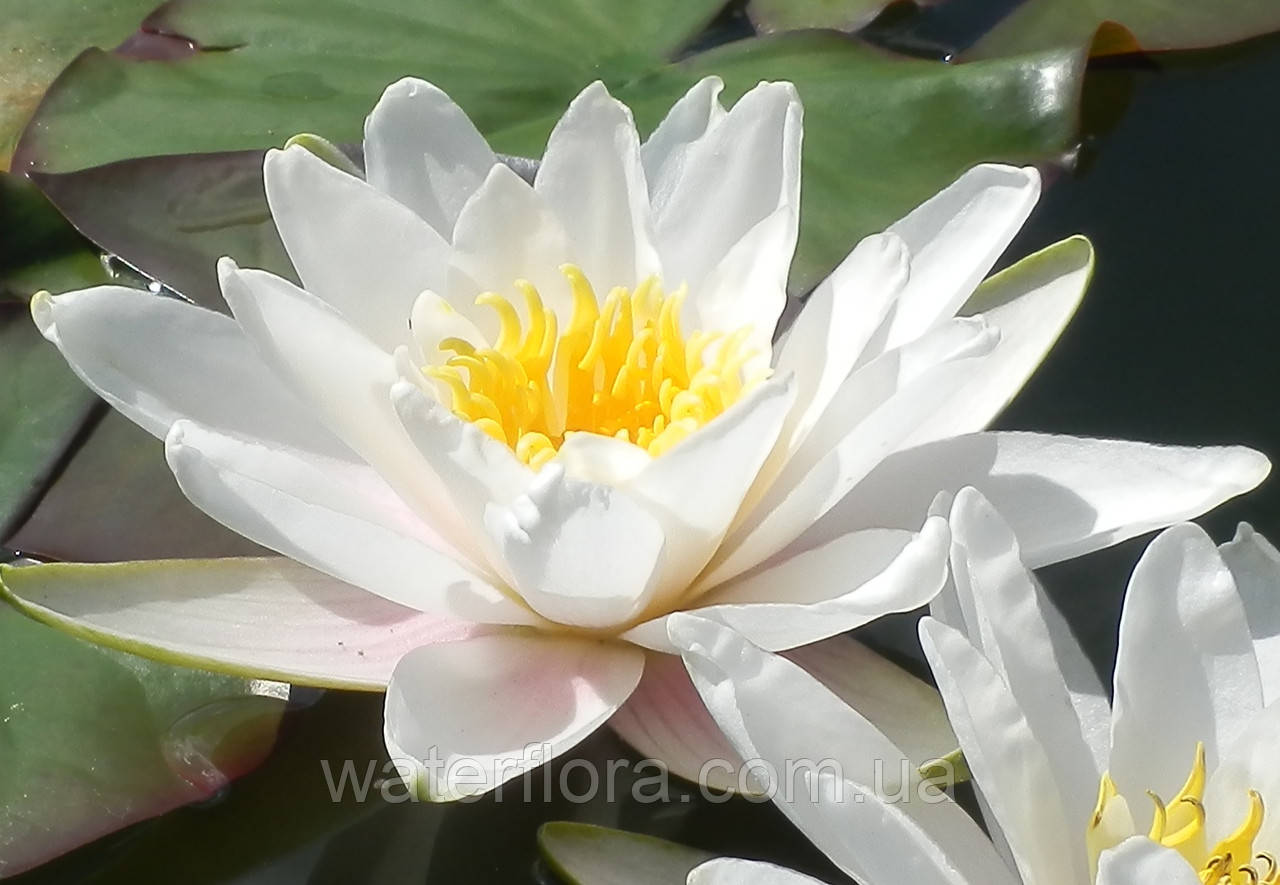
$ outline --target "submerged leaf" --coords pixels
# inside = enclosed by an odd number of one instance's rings
[[[691,869],[715,856],[710,853],[651,836],[587,824],[559,821],[543,824],[538,833],[539,850],[550,867],[570,885],[668,885],[683,883]]]

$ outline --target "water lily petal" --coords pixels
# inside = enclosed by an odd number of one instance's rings
[[[971,487],[958,492],[950,515],[953,533],[951,564],[968,638],[1008,687],[1034,736],[1054,763],[1053,772],[1068,820],[1086,821],[1096,805],[1097,785],[1106,768],[1111,712],[1105,690],[1074,637],[1024,564],[1013,532],[987,500]]]
[[[502,163],[492,167],[481,186],[471,196],[459,215],[454,234],[454,269],[449,300],[477,324],[491,340],[496,340],[497,322],[494,315],[477,307],[464,308],[461,303],[489,290],[508,298],[523,312],[524,298],[514,285],[517,280],[528,280],[537,288],[545,305],[563,319],[572,316],[572,298],[560,266],[575,261],[570,241],[559,218],[542,197],[515,172]],[[596,293],[602,301],[608,289]]]
[[[1232,541],[1220,546],[1220,553],[1233,575],[1245,610],[1262,681],[1264,702],[1269,704],[1280,697],[1280,552],[1266,539],[1246,523],[1241,523]]]
[[[1094,256],[1091,244],[1084,237],[1075,237],[1046,248],[989,279],[961,312],[980,315],[1001,334],[999,343],[984,359],[984,369],[973,376],[970,383],[926,419],[904,443],[903,448],[984,429],[1016,395],[1047,354],[1075,312],[1092,277]]]
[[[213,519],[258,543],[333,576],[404,606],[481,623],[539,623],[532,613],[430,545],[427,539],[371,501],[362,501],[355,487],[343,487],[343,478],[326,463],[298,457],[296,453],[222,435],[189,422],[177,422],[166,443],[166,456],[183,493]]]
[[[579,93],[553,129],[533,187],[558,216],[573,246],[573,259],[595,286],[605,290],[621,285],[629,289],[661,271],[651,229],[648,193],[640,157],[639,139],[630,110],[611,96],[603,84],[597,81]]]
[[[777,373],[794,372],[799,392],[797,401],[783,433],[785,455],[795,451],[834,398],[856,364],[862,350],[908,279],[909,255],[901,238],[890,233],[866,237],[807,298],[776,360]]]
[[[389,392],[398,377],[393,358],[348,323],[329,305],[282,279],[262,271],[240,269],[227,258],[218,263],[223,293],[240,325],[273,371],[313,408],[318,418],[381,474],[418,513],[468,557],[479,559],[474,545],[440,487],[404,431],[394,411]]]
[[[718,99],[724,84],[719,76],[706,76],[692,87],[672,107],[640,148],[641,158],[651,195],[656,193],[663,201],[671,196],[665,191],[678,181],[690,147],[721,121],[726,113]]]
[[[762,270],[775,271],[780,258],[784,270],[794,250],[798,222],[802,109],[792,84],[763,82],[746,94],[700,138],[687,144],[677,162],[663,162],[656,179],[649,181],[656,239],[667,286],[689,285],[689,328],[718,329],[700,311],[704,280],[742,238],[781,208],[790,221],[770,227],[771,239],[757,243]]]
[[[1262,707],[1261,684],[1245,613],[1233,577],[1210,538],[1199,527],[1188,523],[1169,528],[1154,539],[1133,571],[1124,602],[1114,678],[1111,773],[1122,794],[1139,795],[1146,789],[1164,797],[1176,794],[1196,753],[1197,741],[1204,744],[1208,768],[1214,769],[1224,748],[1234,741]]]
[[[976,166],[888,229],[903,238],[912,257],[910,279],[900,295],[887,325],[884,348],[889,350],[924,333],[936,323],[951,316],[968,299],[1020,229],[1040,195],[1040,176],[1033,167],[1019,168],[990,164]]]
[[[1259,484],[1271,468],[1262,454],[1243,447],[1180,447],[1020,432],[987,432],[965,435],[899,451],[884,460],[796,542],[797,549],[807,549],[849,531],[869,527],[912,528],[940,491],[955,492],[969,484],[983,493],[1015,531],[1027,567],[1035,568],[1087,553],[1183,519],[1192,518]]]
[[[841,388],[836,399],[774,481],[731,532],[699,583],[707,587],[716,586],[775,554],[812,525],[877,466],[919,424],[980,369],[980,357],[991,350],[999,338],[980,321],[966,320],[948,324],[927,340],[886,354],[852,375]]]
[[[1199,885],[1201,880],[1198,874],[1177,851],[1163,846],[1143,836],[1134,836],[1100,855],[1096,885],[1149,885],[1154,882],[1163,885]]]
[[[38,295],[31,300],[32,314],[42,334],[57,346],[77,374],[98,394],[144,429],[163,440],[173,422],[184,417],[243,436],[272,441],[354,461],[351,451],[316,421],[302,402],[277,381],[234,321],[224,315],[171,298],[155,296],[124,287],[105,286],[53,296]]]
[[[296,144],[285,150],[268,150],[263,168],[266,193],[272,216],[305,289],[328,304],[387,353],[409,341],[408,319],[416,298],[425,289],[444,291],[450,248],[448,242],[415,212],[359,178],[338,169]]]
[[[621,486],[632,479],[649,465],[653,458],[646,450],[628,441],[589,432],[574,432],[568,434],[553,459],[563,466],[567,475],[584,481],[617,486]]]
[[[506,633],[420,647],[400,660],[388,686],[385,713],[385,738],[391,758],[401,763],[413,759],[418,791],[435,802],[483,794],[567,751],[605,722],[633,691],[644,667],[644,653],[620,643],[559,636]]]
[[[854,533],[727,583],[700,599],[697,614],[728,625],[762,648],[777,651],[815,642],[861,626],[889,613],[911,611],[927,603],[943,585],[947,574],[947,559],[950,536],[945,519],[934,517],[913,537],[889,530]]]
[[[875,725],[917,768],[953,752],[959,745],[948,719],[940,696],[935,688],[850,636],[835,636],[828,639],[789,650],[783,656],[799,665],[843,701]]]
[[[1038,742],[1004,680],[961,633],[928,617],[920,622],[921,641],[969,767],[1004,834],[1026,885],[1046,885],[1055,881],[1088,882],[1087,858],[1074,840],[1063,839],[1061,834],[1074,832],[1084,824],[1067,816],[1045,747]]]
[[[756,773],[772,775],[777,805],[828,857],[850,875],[867,883],[1010,883],[1011,876],[973,821],[947,797],[924,786],[910,761],[875,726],[790,661],[757,648],[723,625],[688,614],[671,618],[670,638],[681,650],[691,678],[718,723],[744,759],[754,761]]]
[[[524,494],[507,506],[491,504],[483,517],[490,537],[502,557],[519,593],[536,612],[551,620],[580,627],[599,628],[618,625],[640,614],[655,590],[656,574],[665,541],[662,525],[635,500],[617,489],[587,483],[567,477],[562,466],[551,462],[538,473]]]
[[[498,159],[465,113],[445,93],[431,83],[410,76],[388,86],[367,119],[364,130],[366,176],[369,184],[408,207],[448,241],[452,236],[454,225],[463,206]]]
[[[95,642],[176,664],[298,684],[348,689],[382,690],[399,658],[418,646],[470,637],[480,629],[476,624],[433,616],[397,605],[285,558],[230,558],[97,564],[57,564],[0,568],[0,582],[10,599],[32,617]]]
[[[700,865],[690,872],[686,880],[686,885],[756,885],[823,885],[820,881],[798,872],[765,862],[733,858],[716,858]]]
[[[609,721],[610,727],[645,758],[659,761],[672,773],[693,783],[701,783],[712,789],[727,792],[741,791],[738,776],[742,760],[707,710],[678,655],[650,651],[646,656],[644,673],[635,691]],[[663,644],[675,648],[664,636]]]

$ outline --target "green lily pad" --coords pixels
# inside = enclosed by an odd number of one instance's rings
[[[217,793],[232,779],[254,768],[271,752],[288,687],[172,667],[91,646],[32,621],[0,605],[0,746],[4,747],[4,777],[0,779],[0,878],[15,874],[113,830]]]
[[[95,0],[91,4],[78,0],[42,0],[38,3],[23,4],[20,15],[15,8],[7,10],[4,29],[0,38],[0,170],[7,168],[9,159],[21,131],[49,85],[68,62],[83,49],[91,46],[114,47],[135,31],[145,15],[158,4],[155,0]]]
[[[612,84],[616,95],[632,106],[642,132],[651,130],[680,95],[703,75],[717,74],[725,78],[728,101],[763,79],[794,80],[806,105],[805,176],[800,245],[792,276],[792,292],[806,292],[832,268],[861,236],[883,229],[977,162],[994,160],[1021,163],[1051,161],[1074,144],[1084,63],[1084,51],[1059,51],[957,66],[896,57],[835,33],[812,31],[732,43]],[[109,250],[199,302],[217,306],[214,261],[223,254],[281,272],[290,272],[269,221],[261,191],[259,154],[251,153],[137,159],[87,171],[36,175],[39,183],[78,227]],[[259,144],[282,143],[287,132],[315,128],[313,105],[343,105],[345,116],[320,133],[332,140],[355,139],[372,97],[354,103],[346,94],[300,107],[278,105],[278,123],[266,134],[243,134],[234,139],[194,121],[103,152],[72,133],[87,124],[74,109],[50,120],[32,148],[40,147],[49,132],[64,131],[72,149],[54,151],[46,160],[53,168],[114,158],[120,150],[210,149],[255,139]],[[457,73],[442,69],[436,79],[455,93],[500,151],[519,156],[539,156],[567,97],[590,76],[516,109],[495,110],[493,97],[473,99],[476,83],[458,83]],[[112,116],[150,110],[158,120],[168,115],[169,100],[151,80],[203,59],[198,55],[187,62],[111,62],[130,71],[158,71],[130,86],[132,105],[113,93],[101,100]],[[214,119],[229,99],[209,98]],[[71,71],[66,85],[92,76]]]
[[[1280,29],[1280,5],[1273,0],[1218,0],[1212,3],[1183,2],[1170,4],[1167,0],[1026,0],[989,32],[966,54],[967,58],[988,58],[1052,47],[1093,44],[1092,55],[1099,56],[1122,54],[1138,51],[1162,51],[1199,48],[1224,45]]]
[[[27,510],[94,407],[96,398],[72,372],[54,347],[40,336],[23,305],[16,305],[0,311],[0,395],[0,540],[4,539]]]
[[[538,832],[538,844],[541,855],[553,871],[570,885],[673,885],[684,882],[692,869],[716,855],[651,836],[587,824],[558,821],[544,824]]]
[[[718,12],[726,0],[596,0],[544,0],[534,5],[521,0],[175,0],[148,19],[150,29],[189,38],[201,51],[178,60],[143,60],[91,50],[78,57],[54,83],[19,145],[13,168],[64,172],[137,156],[262,148],[280,144],[298,132],[314,132],[336,142],[359,141],[364,117],[387,84],[412,73],[444,86],[485,130],[561,108],[586,84],[599,77],[618,83],[640,77],[672,56]]]

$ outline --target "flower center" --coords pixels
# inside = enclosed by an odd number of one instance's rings
[[[1265,852],[1255,853],[1253,844],[1262,826],[1264,809],[1261,797],[1256,791],[1249,790],[1249,810],[1238,828],[1212,848],[1207,847],[1205,831],[1206,815],[1202,800],[1206,777],[1204,746],[1199,743],[1191,772],[1180,791],[1167,803],[1153,793],[1147,793],[1156,806],[1148,838],[1180,853],[1198,872],[1203,885],[1275,885],[1280,882],[1280,869],[1274,856]],[[1100,854],[1132,835],[1132,824],[1127,805],[1108,774],[1104,774],[1100,786],[1098,802],[1086,836],[1094,878]]]
[[[744,365],[757,353],[744,347],[752,328],[746,326],[730,334],[697,332],[686,337],[679,326],[685,288],[666,295],[653,277],[631,290],[615,287],[600,305],[589,282],[578,267],[566,264],[560,269],[570,283],[574,308],[567,328],[561,334],[556,313],[545,306],[537,289],[526,280],[515,281],[527,305],[527,327],[510,301],[491,291],[480,295],[475,303],[493,308],[500,321],[497,342],[482,348],[457,337],[441,339],[439,349],[452,355],[442,365],[423,368],[424,374],[447,385],[454,413],[510,447],[522,461],[537,470],[555,455],[569,433],[586,432],[619,438],[658,456],[725,410],[768,374],[744,379]]]

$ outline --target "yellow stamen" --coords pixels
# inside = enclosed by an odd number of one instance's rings
[[[422,372],[445,385],[454,414],[481,427],[488,435],[509,445],[520,459],[536,470],[554,457],[568,432],[585,431],[632,442],[657,457],[723,412],[768,375],[767,370],[744,377],[744,368],[757,353],[746,347],[751,329],[684,335],[679,324],[686,288],[665,295],[656,279],[645,279],[633,290],[613,288],[601,305],[584,273],[574,265],[562,266],[572,297],[572,314],[562,333],[556,314],[545,306],[538,290],[525,279],[515,282],[527,305],[527,329],[512,302],[493,292],[482,293],[475,303],[494,309],[500,322],[496,344],[482,348],[456,337],[440,340],[440,350],[454,354],[443,365],[424,368]]]
[[[1263,798],[1255,791],[1249,791],[1249,810],[1237,829],[1211,849],[1207,848],[1205,831],[1206,817],[1202,801],[1206,782],[1206,758],[1204,744],[1198,744],[1192,768],[1179,792],[1166,804],[1155,793],[1148,793],[1154,805],[1153,819],[1148,832],[1148,838],[1179,853],[1196,869],[1202,885],[1280,885],[1280,869],[1271,853],[1255,853],[1254,842],[1261,830],[1264,814]],[[1135,831],[1123,797],[1119,795],[1109,775],[1104,773],[1100,786],[1098,801],[1086,835],[1092,873],[1096,877],[1098,859],[1103,850],[1116,846]]]

